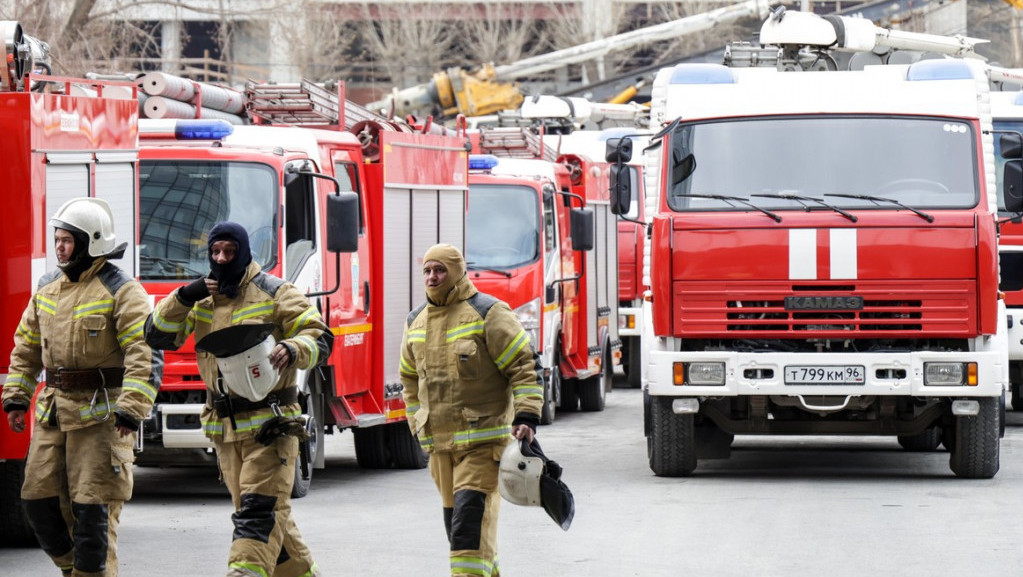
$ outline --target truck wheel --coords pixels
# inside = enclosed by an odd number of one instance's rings
[[[600,373],[587,379],[578,382],[579,392],[580,407],[582,411],[595,412],[603,411],[606,403],[606,394],[608,385],[610,381],[609,373],[613,374],[613,367],[610,366],[610,351],[608,347],[605,354]]]
[[[697,465],[694,420],[694,415],[678,415],[673,412],[671,406],[673,397],[653,396],[651,400],[651,434],[649,448],[649,464],[651,469],[657,476],[668,477],[679,477],[691,475]]]
[[[626,373],[628,388],[641,388],[641,348],[640,337],[629,338],[627,356],[627,368]]]
[[[556,407],[562,412],[574,412],[578,410],[579,406],[579,387],[581,383],[578,379],[562,379],[561,384],[561,392],[559,401]]]
[[[940,426],[933,424],[920,433],[913,435],[906,435],[898,436],[898,442],[905,450],[913,452],[928,452],[936,450],[942,441],[942,432]]]
[[[543,405],[541,410],[540,425],[550,425],[555,421],[556,409],[555,391],[561,387],[561,374],[557,358],[552,364],[550,376],[548,380],[545,384]]]
[[[1023,412],[1023,383],[1011,383],[1010,388],[1012,399],[1012,409],[1015,411],[1019,411]]]
[[[956,476],[964,478],[992,478],[999,469],[1000,424],[999,401],[996,397],[976,399],[981,403],[979,413],[974,416],[956,417],[952,447],[950,447],[950,468]]]
[[[379,425],[362,428],[353,428],[354,441],[357,463],[361,468],[370,469],[385,469],[391,467],[391,459],[388,451],[386,430],[384,426]]]
[[[310,435],[308,442],[309,456],[308,471],[309,477],[303,480],[301,458],[296,460],[294,484],[291,493],[291,498],[296,499],[304,497],[308,494],[313,475],[313,463],[319,444],[322,440],[323,432],[322,427],[318,425],[313,414],[308,414],[309,419],[307,423],[306,428]]]
[[[23,509],[21,505],[20,494],[24,476],[24,461],[18,460],[7,460],[0,463],[0,543],[6,546],[24,547],[29,546],[37,546],[36,538],[24,515]]]
[[[397,422],[379,428],[387,428],[388,445],[396,467],[402,469],[420,469],[425,468],[428,462],[428,455],[421,447],[418,438],[414,437],[407,423]]]

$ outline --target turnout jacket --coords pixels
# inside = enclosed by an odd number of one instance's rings
[[[519,321],[507,304],[487,294],[478,292],[468,277],[463,275],[457,282],[444,303],[426,303],[408,314],[401,347],[400,374],[409,425],[426,451],[459,449],[482,443],[507,444],[514,417],[538,422],[543,400],[543,382],[540,361]]]
[[[23,314],[15,334],[9,372],[3,387],[2,402],[5,411],[29,408],[41,370],[115,368],[124,368],[122,386],[114,388],[60,390],[50,387],[44,388],[37,399],[35,417],[37,421],[56,421],[63,431],[79,429],[109,420],[115,412],[136,427],[149,415],[162,379],[163,352],[152,350],[144,340],[143,327],[151,309],[148,296],[139,283],[101,256],[74,283],[59,268],[44,275]]]
[[[311,369],[326,360],[332,348],[333,336],[317,310],[295,286],[275,276],[262,272],[258,263],[252,261],[247,268],[240,284],[237,297],[231,298],[221,294],[207,297],[192,304],[178,298],[179,288],[159,303],[145,324],[146,339],[154,348],[177,350],[193,332],[196,343],[211,332],[238,324],[273,324],[275,328],[272,334],[276,341],[287,346],[292,356],[292,364],[281,371],[279,380],[272,392],[296,386],[296,368]],[[215,356],[206,352],[196,352],[198,367],[207,391],[206,405],[201,415],[204,431],[209,438],[228,442],[252,438],[261,426],[274,416],[270,407],[235,413],[233,428],[230,417],[218,417],[212,406],[212,399],[226,394],[218,382],[219,372]],[[297,416],[301,413],[300,404],[294,403],[280,407],[284,416]]]

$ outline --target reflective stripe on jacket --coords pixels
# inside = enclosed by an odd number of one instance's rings
[[[12,352],[10,370],[3,388],[3,405],[14,403],[29,406],[43,367],[80,370],[105,367],[125,369],[122,386],[101,391],[43,389],[37,400],[36,419],[48,420],[55,410],[61,430],[73,430],[105,421],[117,410],[139,423],[149,415],[161,382],[163,367],[163,352],[152,350],[144,339],[144,324],[151,310],[148,296],[142,286],[104,258],[97,258],[91,267],[82,273],[77,282],[73,282],[60,270],[51,271],[41,278],[37,289],[25,310],[14,336],[15,346]]]
[[[543,381],[539,359],[518,319],[507,304],[477,290],[467,276],[462,276],[444,306],[428,303],[409,313],[403,337],[399,368],[409,425],[425,450],[447,450],[487,442],[506,443],[509,439],[514,414],[531,413],[539,416],[543,398]]]
[[[196,342],[213,331],[237,324],[274,324],[273,336],[277,342],[286,344],[294,355],[293,364],[282,371],[274,391],[295,386],[296,369],[310,369],[327,360],[332,347],[333,337],[316,308],[295,286],[276,277],[262,272],[258,263],[252,262],[247,268],[236,298],[219,295],[207,297],[188,307],[177,298],[177,290],[159,303],[146,323],[145,332],[147,341],[155,348],[177,350],[193,332]],[[207,352],[197,353],[198,368],[207,389],[207,404],[201,416],[205,433],[210,437],[219,437],[228,442],[252,437],[273,415],[270,408],[235,413],[235,430],[229,418],[219,419],[211,408],[210,396],[224,394],[217,387],[218,370],[215,357]],[[298,403],[281,407],[286,417],[301,413]]]

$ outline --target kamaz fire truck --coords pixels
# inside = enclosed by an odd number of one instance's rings
[[[830,434],[894,436],[907,449],[931,450],[941,442],[949,450],[951,470],[959,477],[990,478],[996,474],[1008,371],[1005,305],[998,292],[997,196],[987,68],[977,61],[947,59],[816,74],[785,72],[775,68],[731,68],[714,64],[685,64],[660,71],[653,85],[651,115],[653,149],[648,203],[651,237],[646,257],[652,296],[644,305],[643,374],[649,465],[657,476],[692,474],[701,458],[727,458],[734,434]],[[999,134],[1007,176],[1019,175],[1020,154],[1018,142]],[[627,178],[614,178],[611,203],[618,212],[626,211],[629,187]],[[628,151],[609,147],[608,160],[624,161]]]
[[[429,246],[442,242],[464,247],[467,175],[466,138],[418,133],[409,126],[366,118],[357,122],[349,116],[359,108],[336,93],[332,113],[323,118],[297,118],[288,107],[276,111],[269,100],[252,99],[248,112],[259,125],[232,126],[222,121],[142,121],[140,129],[140,279],[157,301],[185,282],[208,271],[205,236],[213,222],[232,219],[247,228],[254,259],[267,271],[295,284],[313,300],[336,337],[330,358],[323,366],[300,376],[301,401],[306,404],[312,436],[311,460],[315,468],[324,467],[323,434],[351,428],[358,462],[366,468],[423,468],[427,458],[407,427],[397,369],[400,340],[406,314],[425,299],[421,276],[421,257]],[[151,420],[145,423],[141,464],[203,463],[214,458],[197,419],[206,395],[195,362],[193,344],[189,341],[178,352],[167,351],[164,379]],[[331,231],[337,228],[327,204],[338,195],[355,200],[338,213],[343,229],[334,249]],[[309,479],[296,469],[296,497],[308,491]],[[303,82],[303,92],[323,88]]]
[[[547,377],[541,423],[550,425],[557,410],[603,411],[606,395],[611,386],[617,349],[617,252],[614,217],[608,206],[607,164],[579,155],[556,155],[532,129],[495,129],[474,135],[475,150],[486,153],[470,158],[469,201],[466,228],[466,259],[470,277],[479,289],[506,301],[519,316],[541,358]]]
[[[0,210],[7,217],[0,231],[0,346],[0,383],[6,380],[14,335],[39,278],[56,267],[52,231],[47,221],[65,201],[78,197],[101,197],[114,208],[117,239],[135,243],[137,140],[138,109],[135,100],[114,98],[103,93],[115,89],[132,94],[133,86],[126,84],[32,75],[42,65],[39,41],[24,35],[18,22],[0,22],[0,37],[6,38],[4,60],[0,67],[0,121],[4,135],[0,148],[8,181],[0,198]],[[33,543],[34,538],[23,517],[19,497],[31,428],[18,435],[12,432],[5,417],[0,420],[0,542],[9,545]],[[130,254],[113,262],[130,274],[135,273],[134,257]],[[89,93],[93,96],[73,96],[72,92]]]

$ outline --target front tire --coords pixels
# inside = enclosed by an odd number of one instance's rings
[[[383,469],[390,468],[391,460],[388,448],[386,429],[382,424],[363,428],[353,428],[355,452],[358,465],[362,468],[369,469]]]
[[[981,405],[977,415],[956,417],[950,450],[950,468],[957,477],[967,478],[990,479],[999,471],[1000,434],[999,433],[1001,420],[999,398],[990,397],[977,399]]]
[[[613,374],[613,368],[610,363],[611,357],[610,347],[606,346],[600,373],[585,380],[579,382],[579,397],[581,410],[591,412],[603,411],[606,405],[606,396]]]
[[[308,468],[308,478],[304,479],[302,473],[301,456],[296,460],[294,484],[291,493],[291,498],[294,499],[305,497],[308,493],[313,476],[313,463],[320,443],[323,437],[323,431],[322,427],[318,425],[314,416],[310,414],[306,425],[306,429],[310,435],[308,442],[308,453],[309,457]]]
[[[942,442],[942,429],[935,423],[920,433],[913,435],[906,435],[898,436],[898,443],[906,450],[912,452],[930,452],[936,450]]]
[[[556,357],[551,368],[550,376],[548,380],[545,384],[543,405],[541,410],[540,425],[549,425],[554,422],[556,414],[556,406],[555,393],[562,385],[560,368],[558,359]]]
[[[417,438],[412,433],[407,423],[402,422],[388,424],[382,427],[387,429],[388,443],[390,453],[393,457],[395,467],[402,469],[421,469],[426,467],[428,462],[428,455],[422,448]]]
[[[629,388],[641,388],[641,370],[642,366],[641,357],[641,342],[639,337],[634,337],[629,339],[627,355],[627,371],[626,369],[627,384]]]
[[[681,477],[690,475],[697,467],[694,415],[676,415],[671,408],[673,397],[653,396],[650,399],[651,434],[648,446],[650,468],[657,476],[668,477]]]

